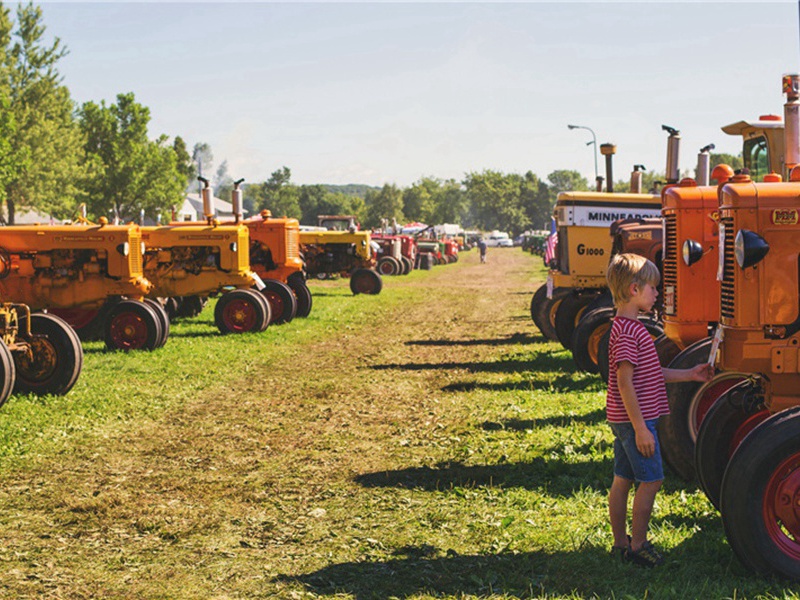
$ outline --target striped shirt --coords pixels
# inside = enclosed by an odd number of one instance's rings
[[[669,413],[669,405],[667,399],[665,381],[654,343],[648,331],[639,321],[618,316],[613,319],[609,342],[609,376],[606,408],[608,421],[615,423],[630,422],[630,418],[624,406],[617,382],[617,365],[622,361],[628,361],[634,366],[633,377],[633,385],[638,403],[644,420],[650,420]]]

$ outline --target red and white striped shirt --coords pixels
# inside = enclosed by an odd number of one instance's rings
[[[659,361],[654,342],[646,328],[639,321],[618,316],[613,319],[609,342],[609,376],[606,408],[608,421],[614,423],[631,422],[626,410],[620,394],[617,379],[617,365],[622,361],[628,361],[634,366],[633,377],[633,385],[642,415],[645,420],[655,419],[669,412],[669,408],[663,371]]]

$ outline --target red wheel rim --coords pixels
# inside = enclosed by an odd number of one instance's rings
[[[379,267],[379,271],[382,275],[386,275],[390,274],[393,270],[393,266],[387,261],[385,261],[380,263]]]
[[[690,426],[695,438],[702,422],[707,413],[716,401],[726,392],[734,386],[744,380],[744,377],[735,377],[721,380],[707,387],[703,392],[692,404],[689,415]]]
[[[129,350],[143,348],[147,342],[148,334],[148,330],[147,325],[141,316],[133,312],[121,312],[113,318],[110,327],[110,336],[116,348]]]
[[[765,409],[763,409],[747,417],[745,421],[738,426],[731,440],[728,455],[730,458],[741,442],[754,428],[769,417],[770,413]]]
[[[767,532],[770,538],[782,552],[795,560],[800,560],[800,453],[795,453],[780,463],[773,471],[767,484],[763,500],[762,512]]]
[[[224,308],[222,314],[222,319],[227,330],[231,332],[238,333],[253,331],[257,320],[257,315],[256,310],[253,304],[244,298],[237,298],[227,303]]]
[[[374,288],[373,283],[371,279],[368,275],[361,275],[355,277],[355,287],[359,293],[369,294],[373,292]]]
[[[282,297],[274,291],[264,290],[264,294],[270,306],[272,318],[273,321],[281,317],[284,313],[284,303]]]

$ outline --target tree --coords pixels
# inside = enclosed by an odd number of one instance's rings
[[[735,156],[727,153],[711,153],[709,158],[711,170],[715,167],[721,164],[726,164],[735,170],[743,168],[744,165],[741,153]]]
[[[217,169],[213,182],[214,193],[216,197],[226,199],[230,198],[234,186],[233,183],[233,179],[228,172],[228,165],[227,160],[224,160]]]
[[[284,166],[273,172],[268,180],[262,183],[248,186],[245,191],[244,205],[249,211],[259,212],[263,209],[267,209],[276,217],[287,217],[299,219],[303,216],[300,205],[300,195],[298,187],[291,183],[291,171],[288,167]]]
[[[548,175],[547,179],[550,185],[551,195],[555,198],[559,192],[578,191],[586,191],[590,189],[587,180],[576,171],[572,170],[555,170]]]
[[[427,222],[430,220],[435,208],[435,202],[434,197],[440,190],[441,186],[441,182],[437,179],[429,177],[424,177],[403,191],[402,197],[403,207],[403,213],[408,220],[412,221]]]
[[[368,191],[365,199],[366,209],[365,227],[372,228],[376,228],[381,226],[381,220],[386,219],[390,224],[394,218],[398,223],[404,221],[403,208],[403,195],[401,190],[394,184],[386,184],[378,191],[372,190]]]
[[[189,189],[189,186],[196,181],[197,172],[192,158],[188,152],[186,144],[182,137],[176,136],[173,143],[173,149],[176,155],[177,167],[179,172],[183,177],[185,181],[185,189]]]
[[[300,185],[299,192],[299,203],[302,214],[301,223],[305,225],[316,225],[318,215],[335,215],[342,214],[355,215],[360,222],[365,218],[364,202],[362,198],[339,192],[333,193],[327,190],[325,185]]]
[[[522,206],[520,197],[522,178],[516,174],[507,175],[497,171],[487,170],[480,173],[469,173],[464,182],[467,197],[470,207],[470,218],[467,224],[488,230],[495,230],[507,231],[516,234],[526,229],[529,224]]]
[[[78,184],[84,175],[81,132],[74,118],[73,105],[68,89],[62,85],[56,65],[68,52],[57,36],[50,45],[45,45],[41,9],[30,4],[17,6],[17,28],[12,35],[16,41],[11,45],[8,11],[3,9],[0,18],[0,42],[3,46],[3,96],[7,90],[9,116],[2,119],[0,134],[7,133],[10,126],[14,126],[14,135],[6,139],[10,147],[7,155],[10,159],[2,170],[4,175],[3,183],[8,223],[14,223],[17,210],[29,208],[59,216],[66,216],[74,211],[79,192]]]
[[[196,173],[195,180],[198,175],[209,179],[213,166],[213,153],[209,144],[204,142],[195,144],[192,154],[192,159]]]
[[[440,182],[433,195],[433,210],[425,222],[434,224],[453,223],[462,223],[467,213],[467,198],[460,182],[452,179]]]
[[[147,128],[150,118],[148,108],[136,102],[133,93],[118,94],[117,103],[108,106],[104,103],[86,102],[79,111],[80,123],[86,139],[85,150],[93,172],[85,181],[86,202],[90,212],[96,216],[117,216],[123,220],[137,220],[141,210],[154,219],[169,212],[172,206],[179,204],[183,197],[185,178],[179,167],[178,155],[164,134],[152,142],[147,136]]]
[[[536,175],[529,171],[522,177],[520,192],[520,202],[530,227],[534,229],[545,229],[549,228],[549,223],[553,210],[554,204],[550,194],[550,190],[547,184],[539,179]]]

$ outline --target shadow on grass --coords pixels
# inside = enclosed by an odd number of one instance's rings
[[[579,490],[589,488],[600,491],[607,490],[612,469],[611,457],[589,462],[571,463],[560,460],[538,457],[522,463],[468,466],[458,462],[441,464],[434,467],[411,467],[404,469],[363,474],[355,477],[354,481],[364,487],[402,488],[432,491],[442,491],[483,486],[507,488],[516,487],[527,489],[545,490],[550,496],[571,497]]]
[[[574,423],[580,423],[588,425],[595,425],[604,422],[606,419],[605,409],[598,409],[586,414],[573,416],[563,415],[554,416],[538,419],[510,419],[498,422],[492,421],[484,422],[480,427],[487,431],[495,431],[506,430],[523,431],[543,427],[569,427]]]
[[[574,364],[571,357],[566,352],[548,353],[541,352],[533,354],[530,358],[520,358],[518,354],[514,359],[509,359],[490,362],[463,362],[393,363],[369,366],[368,368],[376,370],[390,370],[394,369],[414,371],[452,369],[461,369],[473,372],[506,373],[535,372],[562,372],[566,378],[574,371]]]
[[[436,340],[425,340],[407,341],[404,345],[417,346],[477,346],[481,345],[492,346],[496,346],[518,344],[526,344],[547,341],[542,335],[534,336],[522,333],[517,333],[505,338],[485,339],[457,340],[444,339]]]
[[[732,585],[743,596],[785,595],[784,583],[760,578],[748,573],[732,555],[719,525],[711,522],[669,552],[664,566],[654,570],[643,569],[611,559],[606,548],[583,544],[573,550],[461,555],[452,550],[439,549],[427,544],[397,549],[393,554],[398,557],[382,561],[356,561],[330,565],[306,574],[277,576],[272,582],[301,584],[310,592],[322,595],[347,594],[358,600],[383,600],[421,596],[452,597],[501,595],[512,598],[530,598],[546,596],[583,597],[685,598],[690,597],[730,597]]]
[[[586,378],[575,380],[573,374],[560,374],[550,378],[533,378],[520,381],[491,383],[479,382],[459,382],[448,384],[440,389],[445,392],[468,392],[479,390],[498,392],[518,391],[551,390],[560,392],[569,391],[587,391],[593,387],[599,391],[605,389],[604,385],[601,381],[591,378]]]

